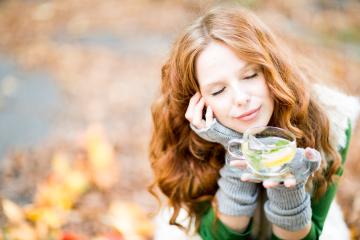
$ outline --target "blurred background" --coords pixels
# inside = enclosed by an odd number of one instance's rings
[[[1,228],[0,239],[120,239],[125,240],[152,239],[153,229],[151,214],[157,209],[157,202],[146,190],[152,178],[147,152],[151,129],[150,105],[158,94],[161,68],[177,35],[200,14],[212,6],[222,3],[237,3],[254,10],[274,31],[318,65],[322,83],[339,88],[349,95],[360,95],[360,0],[300,0],[296,1],[274,0],[213,1],[209,0],[113,0],[11,1],[2,0],[0,4],[0,194],[1,200],[0,223]],[[354,131],[344,176],[340,183],[338,198],[354,239],[360,239],[360,149],[360,130],[358,125]]]

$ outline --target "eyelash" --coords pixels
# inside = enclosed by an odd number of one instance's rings
[[[221,93],[225,90],[225,87],[222,88],[222,89],[218,91],[211,94],[213,96],[215,96]]]
[[[249,76],[244,78],[245,79],[247,80],[250,79],[254,78],[258,76],[258,73],[255,72],[255,73]],[[219,95],[221,93],[225,90],[225,87],[222,88],[222,89],[218,91],[211,94],[213,96]]]
[[[255,78],[258,74],[259,73],[254,73],[253,75],[243,78],[246,79],[250,79]]]

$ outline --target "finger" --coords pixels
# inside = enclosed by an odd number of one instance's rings
[[[304,152],[306,158],[309,160],[313,160],[314,156],[313,152],[311,148],[307,147],[305,150],[305,154]]]
[[[230,162],[230,166],[235,167],[240,169],[244,169],[247,168],[247,162],[244,160],[233,160]]]
[[[311,161],[319,161],[321,160],[321,156],[320,152],[315,149],[311,148],[309,148],[309,147],[305,149],[305,153],[304,153],[306,158]]]
[[[317,150],[310,148],[306,148],[305,151],[305,156],[309,162],[310,164],[310,171],[313,172],[319,169],[320,168],[321,160],[321,154]]]
[[[284,185],[289,188],[294,187],[296,184],[296,179],[292,177],[288,178],[284,180]]]
[[[190,99],[188,107],[185,114],[185,118],[189,120],[191,122],[193,114],[194,109],[201,96],[199,92],[197,92],[197,93],[193,95]]]
[[[202,115],[203,109],[205,105],[205,101],[202,97],[196,105],[193,112],[192,124],[198,128],[203,128],[205,124],[205,120],[204,122]]]
[[[207,106],[206,114],[205,115],[205,120],[207,128],[209,126],[210,126],[213,121],[213,112],[211,107],[209,106]]]
[[[262,182],[263,179],[260,178],[250,173],[243,173],[241,176],[241,180],[247,182],[251,182],[258,183]]]
[[[201,96],[199,92],[198,92],[190,98],[189,104],[185,114],[185,118],[191,122],[193,117],[193,113],[196,105],[200,99]]]
[[[279,185],[279,182],[269,179],[267,179],[263,181],[263,186],[266,188],[270,188],[275,187]]]

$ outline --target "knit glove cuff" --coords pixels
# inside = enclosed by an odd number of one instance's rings
[[[256,208],[256,204],[258,195],[258,184],[250,182],[244,182],[239,179],[243,171],[226,165],[220,170],[221,177],[218,181],[219,188],[216,194],[217,203],[219,212],[220,212],[226,215],[235,216],[253,216]]]
[[[204,139],[211,142],[214,142],[222,144],[225,148],[226,150],[228,143],[228,141],[234,138],[242,138],[243,134],[235,131],[231,129],[224,126],[215,119],[213,121],[208,127],[199,129],[191,123],[190,124],[191,129],[199,136]]]
[[[265,203],[264,207],[266,216],[270,222],[284,229],[291,231],[295,231],[299,230],[303,228],[311,221],[312,211],[311,207],[310,196],[305,190],[305,183],[298,183],[295,187],[291,188],[287,188],[284,186],[280,186],[272,188],[267,188],[267,195],[269,200]]]

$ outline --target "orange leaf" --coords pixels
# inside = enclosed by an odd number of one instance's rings
[[[113,232],[106,233],[104,236],[106,240],[125,240],[122,234],[118,233],[119,232],[111,231]]]
[[[60,239],[63,240],[82,240],[86,239],[82,236],[78,234],[71,232],[66,232],[62,233],[62,235]]]

